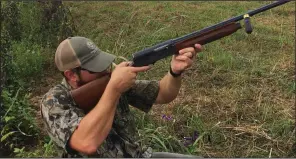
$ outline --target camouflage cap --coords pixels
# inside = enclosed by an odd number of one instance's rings
[[[64,71],[70,69],[76,68],[77,67],[81,67],[90,71],[95,72],[101,72],[108,68],[112,63],[115,58],[115,56],[102,51],[89,39],[82,37],[77,36],[75,37],[70,37],[61,42],[58,47],[55,54],[55,62],[57,67],[60,71]]]

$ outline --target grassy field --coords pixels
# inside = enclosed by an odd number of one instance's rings
[[[203,52],[199,54],[192,68],[186,71],[179,97],[171,103],[164,105],[155,105],[150,113],[145,114],[133,109],[137,116],[138,126],[142,141],[156,150],[191,154],[209,157],[296,157],[291,150],[292,145],[295,141],[295,129],[294,125],[295,113],[294,103],[295,99],[295,2],[289,3],[252,17],[253,33],[248,35],[242,29],[230,36],[207,45],[203,46]],[[104,51],[126,57],[130,60],[132,53],[166,40],[178,37],[214,24],[272,2],[190,2],[98,2],[64,2],[70,9],[78,31],[78,35],[90,38]],[[140,79],[160,79],[168,72],[170,57],[156,63],[151,70],[140,75]],[[187,147],[183,146],[183,137],[191,136],[194,131],[198,132],[199,136],[195,142]],[[172,116],[172,120],[162,120],[162,115]]]
[[[145,115],[135,110],[138,115],[138,128],[144,142],[161,151],[178,152],[199,155],[206,157],[291,157],[291,145],[295,142],[294,111],[293,107],[295,98],[294,64],[295,34],[295,2],[291,2],[285,5],[265,12],[253,17],[252,22],[254,30],[251,35],[247,35],[243,30],[223,39],[204,46],[204,50],[195,61],[194,66],[185,73],[182,87],[178,98],[170,104],[164,105],[156,105],[150,113]],[[114,54],[130,58],[132,53],[165,40],[178,37],[214,24],[271,2],[220,2],[75,2],[66,2],[71,8],[72,15],[79,31],[79,35],[91,38],[101,49]],[[159,79],[168,71],[170,58],[155,63],[153,69],[141,75],[140,79]],[[199,131],[199,137],[194,144],[187,147],[182,146],[182,137],[191,135],[195,131]],[[162,119],[162,115],[171,115],[174,120],[167,121]]]

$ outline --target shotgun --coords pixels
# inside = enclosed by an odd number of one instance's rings
[[[257,9],[250,11],[245,14],[234,17],[203,29],[183,36],[175,39],[171,39],[151,47],[138,52],[133,54],[132,58],[133,66],[136,67],[143,66],[147,65],[152,64],[159,60],[178,53],[178,51],[184,48],[188,47],[192,47],[196,44],[204,45],[232,34],[238,30],[242,28],[242,27],[239,21],[244,19],[244,25],[246,33],[251,34],[253,30],[251,24],[250,17],[254,15],[284,4],[290,1],[286,0],[282,0],[274,2],[268,5],[263,6]]]
[[[192,47],[196,44],[204,45],[232,34],[238,30],[243,28],[239,21],[244,20],[245,33],[251,34],[253,30],[250,19],[250,17],[254,15],[284,4],[290,1],[285,0],[280,0],[248,12],[242,15],[237,16],[229,19],[195,32],[173,39],[171,39],[133,54],[132,55],[132,62],[131,66],[136,67],[144,66],[152,64],[162,59],[175,54],[178,54],[178,51],[184,48],[188,47]],[[93,108],[97,103],[102,95],[110,77],[106,77],[102,79],[98,79],[86,84],[79,88],[71,91],[72,96],[74,100],[79,107],[87,112]]]

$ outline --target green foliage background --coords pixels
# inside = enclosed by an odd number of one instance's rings
[[[71,21],[70,15],[67,9],[60,1],[50,2],[16,2],[12,1],[4,2],[1,1],[1,92],[1,125],[0,123],[1,135],[0,148],[1,156],[9,156],[14,154],[21,154],[24,150],[25,146],[30,145],[38,144],[38,142],[45,142],[45,146],[47,147],[46,137],[40,135],[40,128],[37,127],[35,113],[36,111],[29,102],[31,88],[35,80],[42,77],[45,66],[52,65],[48,62],[53,59],[53,50],[61,40],[68,36],[72,36],[75,31],[74,25],[70,25]],[[22,155],[18,157],[26,157]]]

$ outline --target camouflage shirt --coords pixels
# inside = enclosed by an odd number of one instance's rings
[[[88,156],[77,152],[69,147],[68,142],[72,134],[85,114],[83,110],[78,108],[70,94],[71,87],[68,84],[64,78],[62,83],[57,85],[44,95],[41,102],[41,111],[47,132],[56,145],[62,148],[64,152],[64,157],[92,157],[117,158],[130,157],[128,158],[137,157],[151,157],[152,149],[150,148],[143,148],[140,143],[136,142],[138,135],[137,135],[134,121],[134,117],[132,113],[130,113],[129,104],[145,112],[148,112],[155,101],[159,90],[159,84],[157,81],[137,80],[135,85],[120,97],[117,107],[111,131],[110,132],[102,144],[98,147],[97,152],[94,156]]]

